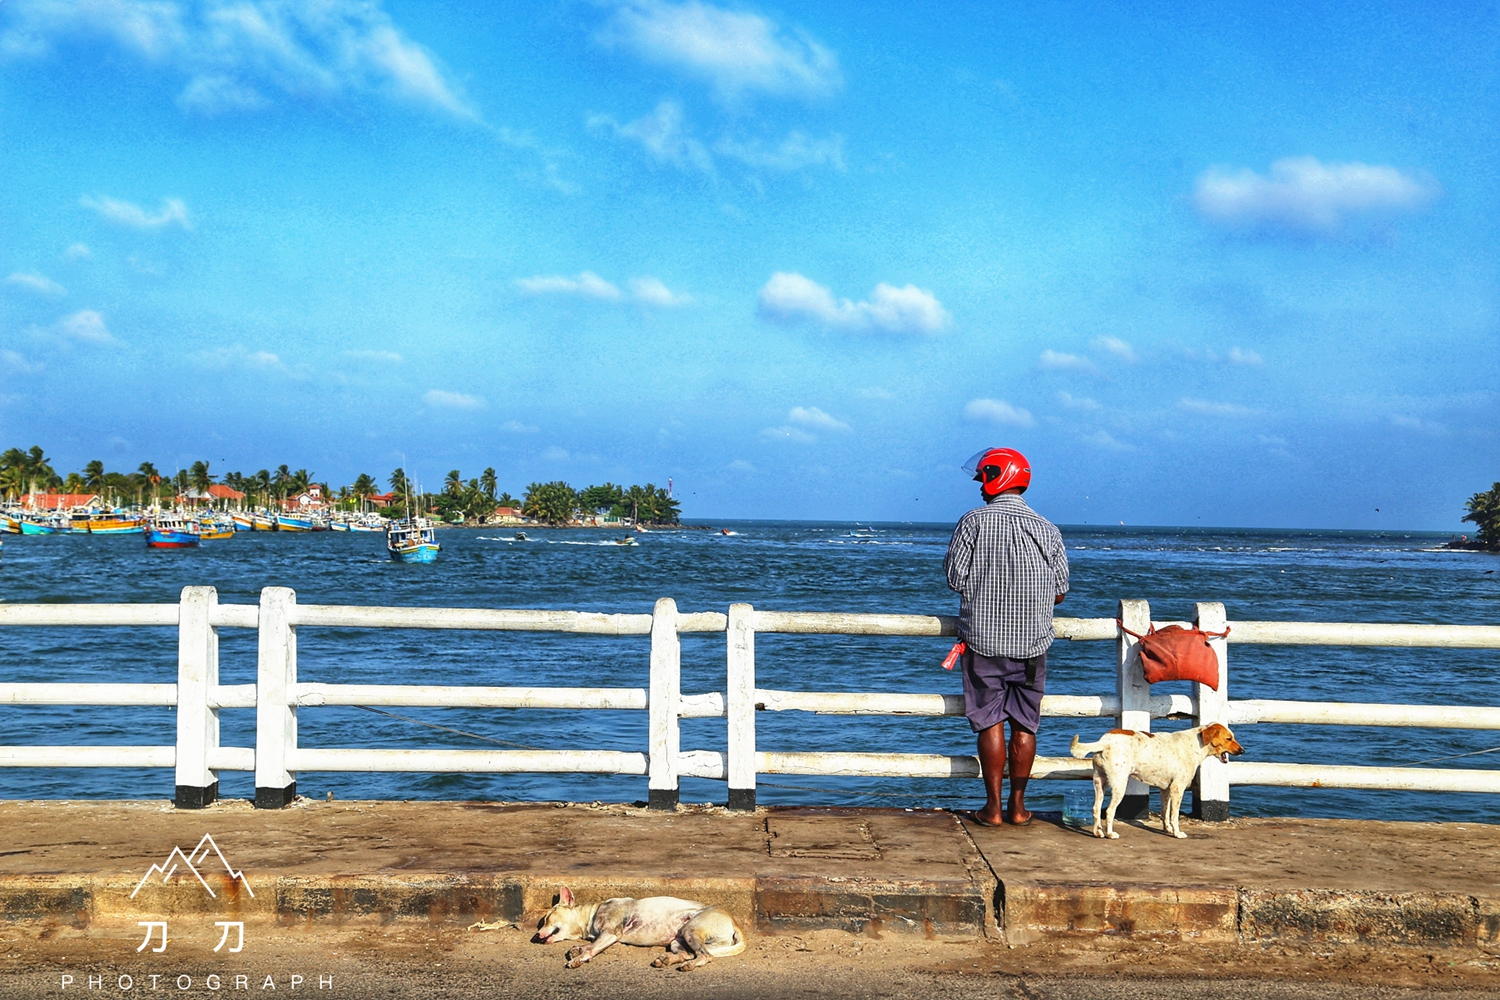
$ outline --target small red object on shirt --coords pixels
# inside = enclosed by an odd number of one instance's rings
[[[952,648],[941,665],[947,670],[952,670],[954,666],[967,649],[965,641],[959,640]]]

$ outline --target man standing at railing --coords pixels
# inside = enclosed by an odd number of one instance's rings
[[[987,798],[984,808],[972,816],[984,825],[1029,825],[1033,815],[1025,808],[1024,796],[1034,760],[1046,674],[1046,653],[1053,640],[1052,608],[1066,596],[1069,586],[1067,557],[1058,528],[1034,512],[1021,497],[1032,479],[1027,459],[1014,449],[985,449],[964,467],[973,472],[986,505],[962,516],[951,538],[944,565],[949,587],[960,594],[959,636],[963,646],[962,660],[965,712],[978,738],[978,752]],[[1009,749],[1011,790],[1008,808],[1002,813],[1002,782],[1008,754],[1003,725],[1010,723]]]

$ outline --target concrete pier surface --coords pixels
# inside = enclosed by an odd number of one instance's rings
[[[285,810],[255,810],[236,800],[189,812],[162,802],[0,802],[0,969],[10,982],[42,983],[97,968],[116,976],[187,961],[199,977],[253,954],[263,963],[280,953],[285,976],[308,950],[349,980],[402,950],[480,964],[514,952],[509,968],[561,974],[562,948],[526,944],[537,920],[565,884],[584,902],[615,896],[673,895],[721,904],[749,931],[752,950],[691,975],[737,964],[809,962],[819,976],[853,954],[897,969],[1019,976],[1032,964],[1046,970],[1131,967],[1166,974],[1256,975],[1272,955],[1325,975],[1355,959],[1382,984],[1437,978],[1492,990],[1500,981],[1500,825],[1247,818],[1206,825],[1184,819],[1185,841],[1163,835],[1158,820],[1118,824],[1120,840],[1100,841],[1042,812],[1029,828],[980,828],[951,811],[773,808],[746,813],[699,806],[664,812],[622,805],[299,801]],[[598,960],[643,967],[652,955],[619,945]],[[224,923],[242,923],[248,944],[234,957],[220,940]],[[152,921],[168,923],[170,942],[149,938]],[[362,947],[373,949],[367,961],[349,963]]]

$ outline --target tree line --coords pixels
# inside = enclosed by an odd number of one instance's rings
[[[32,492],[96,493],[111,504],[169,502],[190,490],[205,493],[217,482],[244,494],[251,504],[270,507],[317,487],[331,504],[355,510],[369,506],[374,496],[384,494],[377,479],[363,472],[351,483],[334,489],[305,468],[293,470],[287,464],[246,474],[236,471],[215,476],[208,461],[199,461],[166,477],[150,462],[142,462],[134,472],[108,471],[101,460],[89,461],[81,471],[60,475],[40,445],[29,449],[11,448],[0,454],[0,496],[10,502]],[[387,479],[392,505],[451,519],[487,520],[499,506],[518,508],[529,517],[552,524],[564,524],[579,516],[606,514],[652,524],[678,523],[681,505],[663,489],[651,484],[622,487],[608,482],[578,490],[561,481],[529,484],[519,501],[499,488],[496,470],[489,466],[478,476],[465,480],[458,469],[449,471],[438,493],[423,490],[399,467]]]
[[[1495,482],[1490,490],[1476,493],[1466,503],[1466,513],[1462,520],[1476,524],[1478,529],[1476,533],[1477,541],[1489,549],[1500,551],[1500,482]]]

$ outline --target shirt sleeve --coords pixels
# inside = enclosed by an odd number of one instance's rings
[[[960,520],[953,533],[944,561],[944,568],[949,588],[961,594],[965,594],[973,558],[974,545],[977,532],[974,520],[966,517]]]
[[[1066,548],[1059,531],[1054,528],[1052,535],[1052,550],[1049,554],[1049,561],[1053,570],[1055,591],[1056,595],[1068,594],[1070,586],[1069,569],[1066,553]]]

